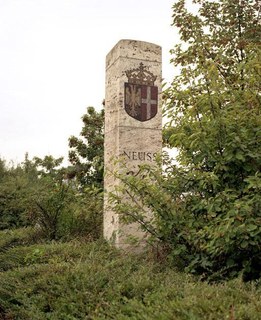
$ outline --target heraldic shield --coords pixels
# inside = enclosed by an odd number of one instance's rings
[[[137,120],[142,122],[147,121],[151,119],[156,116],[158,108],[158,87],[154,86],[145,85],[139,84],[125,83],[125,110],[129,116]]]

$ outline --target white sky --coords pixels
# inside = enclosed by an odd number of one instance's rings
[[[29,151],[29,157],[37,156],[41,157],[50,154],[56,157],[63,156],[67,159],[68,149],[68,139],[70,135],[79,136],[82,126],[81,116],[85,113],[87,105],[101,108],[101,103],[105,95],[105,56],[120,39],[131,39],[147,41],[163,46],[163,77],[170,81],[174,71],[169,62],[170,58],[169,51],[179,41],[175,29],[171,27],[172,5],[175,0],[133,0],[129,1],[121,0],[0,0],[0,157],[8,161],[12,160],[16,163],[23,161],[25,153]]]

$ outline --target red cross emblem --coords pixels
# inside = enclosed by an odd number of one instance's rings
[[[137,120],[142,122],[147,121],[153,118],[157,114],[158,96],[158,87],[154,86],[143,85],[137,84],[125,83],[125,109],[128,115]]]

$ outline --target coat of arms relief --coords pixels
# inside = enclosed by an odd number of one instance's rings
[[[158,106],[158,87],[154,86],[154,84],[156,77],[141,62],[139,67],[126,71],[125,73],[129,81],[125,85],[125,110],[129,116],[137,120],[142,122],[147,121],[153,118],[157,114]]]

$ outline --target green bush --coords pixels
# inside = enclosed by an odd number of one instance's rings
[[[0,316],[5,319],[29,319],[33,320],[44,319],[138,319],[166,320],[171,319],[183,320],[188,319],[245,319],[258,320],[261,311],[259,302],[261,298],[260,282],[244,284],[239,278],[225,283],[212,285],[185,274],[180,273],[166,265],[155,263],[149,260],[147,255],[135,256],[117,251],[101,241],[89,243],[74,240],[67,243],[54,242],[46,244],[37,244],[27,245],[17,242],[5,252],[4,258],[9,268],[0,271]],[[14,236],[13,232],[0,232],[0,242],[7,238],[11,240]],[[15,251],[16,260],[11,258]],[[19,234],[27,234],[25,230]]]
[[[31,162],[26,154],[25,161],[16,167],[11,167],[5,166],[5,162],[0,159],[0,230],[14,228],[29,225],[38,227],[38,235],[48,239],[64,239],[74,236],[82,236],[84,235],[90,239],[96,239],[101,236],[102,218],[102,190],[91,186],[83,188],[75,179],[67,179],[67,169],[64,168],[56,169],[61,164],[62,158],[55,159],[51,156],[44,157],[44,159],[34,158]]]
[[[69,233],[71,236],[84,236],[89,239],[94,240],[98,239],[102,236],[103,216],[103,193],[101,189],[93,187],[85,188],[82,192],[75,196],[74,200],[74,204],[72,206],[72,216],[68,228]]]
[[[33,169],[28,172],[26,172],[22,166],[13,167],[9,167],[5,166],[3,161],[0,158],[0,165],[2,162],[2,169],[0,173],[0,230],[12,228],[17,228],[22,226],[29,225],[26,216],[27,212],[30,205],[30,196],[32,191],[35,187],[37,176],[36,172]]]
[[[68,181],[59,183],[47,177],[38,190],[33,194],[32,201],[31,211],[29,216],[31,221],[41,229],[43,236],[51,240],[64,239],[77,236],[85,236],[91,239],[96,239],[100,237],[102,224],[102,194],[101,190],[94,188],[87,188],[83,191],[79,192],[73,182]]]
[[[230,277],[235,277],[242,273],[245,280],[255,279],[260,277],[261,264],[260,257],[261,229],[259,208],[261,203],[259,188],[260,181],[258,176],[250,177],[246,181],[246,186],[243,194],[239,198],[236,190],[227,190],[216,192],[215,196],[206,196],[206,188],[210,188],[216,184],[216,177],[212,174],[189,170],[176,167],[166,161],[164,165],[166,171],[162,174],[162,169],[145,165],[140,167],[139,175],[129,176],[123,173],[116,176],[122,181],[122,185],[110,196],[114,210],[121,215],[121,219],[127,223],[137,221],[144,230],[150,234],[152,243],[162,248],[175,265],[181,269],[198,274],[209,279],[215,280]],[[153,213],[152,218],[146,219],[148,209]]]

